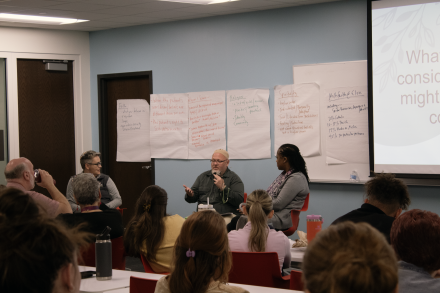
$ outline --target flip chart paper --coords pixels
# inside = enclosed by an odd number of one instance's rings
[[[303,84],[281,85],[274,87],[275,99],[275,136],[274,149],[275,155],[280,146],[287,143],[295,144],[300,150],[303,157],[310,157],[320,155],[320,103],[319,99],[320,89],[318,84],[314,83],[305,83]]]
[[[270,113],[268,101],[269,97],[269,89],[248,89],[244,90],[232,90],[227,92],[227,114],[228,136],[228,151],[231,159],[262,159],[271,157],[270,149],[271,145],[270,134]]]
[[[156,158],[188,159],[188,94],[155,94],[151,96],[150,136],[151,157]]]
[[[143,99],[125,99],[121,100],[117,100],[117,150],[116,161],[121,162],[151,162],[150,151],[150,130],[149,105],[147,101]]]
[[[367,86],[359,86],[355,87],[343,87],[323,90],[323,97],[326,102],[326,131],[327,137],[326,141],[327,149],[327,164],[335,164],[336,160],[348,163],[363,163],[367,164],[369,162],[368,135],[368,97]]]
[[[225,130],[226,124],[225,101],[225,91],[213,91],[209,92],[200,92],[188,93],[189,117],[189,159],[211,159],[214,150],[219,149],[226,149],[226,143]]]

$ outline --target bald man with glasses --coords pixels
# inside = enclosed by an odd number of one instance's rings
[[[83,169],[83,173],[90,173],[94,175],[97,180],[101,183],[100,191],[101,195],[101,203],[106,205],[109,208],[117,208],[122,204],[122,200],[118,190],[114,182],[108,175],[101,173],[102,164],[100,157],[101,154],[92,150],[83,153],[80,158],[80,164]],[[67,187],[66,196],[74,213],[80,213],[81,209],[76,201],[73,193],[72,180],[76,175],[70,179]]]
[[[185,191],[185,200],[189,203],[207,204],[207,199],[209,196],[209,203],[213,205],[214,209],[221,214],[226,213],[230,213],[237,214],[239,205],[244,201],[244,186],[242,181],[239,176],[228,168],[229,162],[229,155],[227,151],[219,149],[214,152],[211,161],[211,169],[199,175],[191,188],[184,185]]]

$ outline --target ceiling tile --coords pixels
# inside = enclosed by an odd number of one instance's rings
[[[122,0],[124,1],[118,0],[86,0],[88,1],[80,0],[91,4],[102,4],[116,6],[126,6],[131,5],[144,3],[148,2],[157,1],[155,0]]]
[[[57,5],[50,6],[51,9],[63,10],[76,11],[93,11],[100,10],[112,7],[113,6],[108,5],[98,4],[91,4],[84,2],[80,2],[70,3],[58,4],[60,3],[59,1]]]
[[[100,20],[108,18],[113,16],[114,15],[96,13],[94,12],[81,12],[71,11],[71,13],[72,17],[80,19],[93,20]]]
[[[187,7],[198,6],[198,5],[183,3],[179,3],[159,1],[153,1],[155,2],[150,2],[139,4],[121,7],[116,7],[108,9],[104,9],[100,11],[100,13],[119,14],[127,15],[131,15],[142,14],[151,12],[164,10],[177,9]]]
[[[136,24],[143,23],[147,20],[149,20],[145,17],[139,16],[131,16],[133,15],[127,16],[128,15],[122,16],[115,16],[107,15],[107,18],[104,18],[101,20],[127,23]]]
[[[231,8],[230,6],[222,5],[218,4],[220,5],[200,5],[192,7],[179,9],[179,10],[187,12],[196,13],[201,13],[216,14],[234,10],[238,8]]]
[[[178,19],[188,17],[199,17],[199,13],[200,15],[202,13],[187,12],[180,9],[175,9],[177,10],[166,10],[151,12],[142,14],[138,14],[135,16],[140,17],[148,17],[161,19],[160,18]],[[212,17],[212,14],[208,14],[208,16],[211,15]]]
[[[27,15],[49,16],[56,17],[60,17],[73,18],[72,15],[75,12],[70,11],[56,10],[44,8],[33,8],[25,9],[22,6],[21,9],[13,13]]]
[[[24,8],[22,7],[8,6],[0,5],[0,13],[6,13],[16,11],[22,10]]]
[[[15,6],[18,7],[46,7],[59,4],[61,3],[56,1],[35,0],[12,0],[10,1],[4,2],[0,2],[1,5]]]

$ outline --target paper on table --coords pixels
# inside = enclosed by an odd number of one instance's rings
[[[368,135],[368,99],[367,86],[359,86],[355,87],[343,87],[323,90],[323,97],[326,102],[326,134],[327,164],[356,163],[363,163],[367,164],[369,162]]]
[[[143,99],[124,99],[120,100],[117,100],[117,150],[116,161],[121,162],[151,162],[150,151],[150,132],[149,105],[147,101]]]
[[[152,94],[151,99],[150,132],[151,157],[156,158],[188,159],[188,94]]]
[[[279,147],[286,143],[291,143],[297,145],[304,157],[308,157],[320,155],[320,138],[319,95],[320,89],[318,83],[305,83],[303,84],[281,85],[274,87],[275,99],[275,137],[274,148],[275,156]]]
[[[226,121],[225,104],[225,91],[212,91],[210,92],[200,92],[188,93],[189,117],[189,159],[211,159],[214,150],[219,149],[226,149],[225,126]]]
[[[271,145],[270,134],[270,113],[268,101],[269,97],[269,89],[247,89],[245,90],[232,90],[227,92],[227,114],[228,136],[228,151],[231,159],[262,159],[271,157],[270,150]]]

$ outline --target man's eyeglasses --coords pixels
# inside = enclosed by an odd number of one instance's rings
[[[228,160],[219,161],[221,160],[210,160],[212,164],[213,163],[219,163],[219,164],[224,162]]]
[[[93,163],[87,163],[90,165],[102,166],[102,164],[103,163],[99,162],[97,163],[91,164]]]

